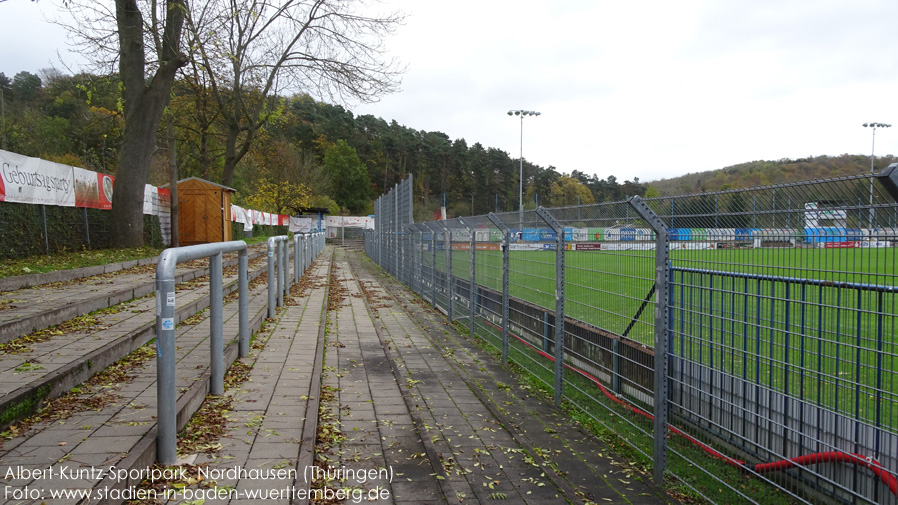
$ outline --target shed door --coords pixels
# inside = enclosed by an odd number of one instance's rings
[[[181,190],[178,195],[180,213],[179,220],[179,241],[185,245],[220,241],[222,232],[220,196],[219,192],[209,191]]]
[[[204,218],[204,225],[206,232],[204,239],[205,242],[221,242],[223,239],[221,191],[208,191],[205,193]]]

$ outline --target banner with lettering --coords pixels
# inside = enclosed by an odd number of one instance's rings
[[[72,167],[35,158],[28,157],[5,151],[0,151],[0,201],[20,203],[40,204],[75,207],[74,180]]]
[[[295,233],[311,233],[312,229],[312,219],[307,218],[289,217],[289,231]]]

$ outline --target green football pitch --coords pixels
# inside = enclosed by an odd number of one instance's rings
[[[898,344],[898,296],[896,286],[896,252],[894,248],[824,249],[767,249],[670,250],[670,309],[668,313],[670,345],[674,355],[812,402],[830,406],[880,424],[898,426],[898,408],[881,409],[884,401],[894,406],[898,400],[892,393],[898,386]],[[565,315],[621,336],[632,325],[626,337],[650,347],[654,345],[654,317],[655,251],[565,251]],[[510,255],[510,295],[553,312],[555,307],[556,252],[552,251],[512,251]],[[502,277],[502,252],[477,250],[475,268],[477,284],[500,292]],[[466,251],[452,251],[453,277],[470,280],[470,254]],[[436,252],[436,269],[445,272],[445,251]],[[421,258],[429,266],[433,256],[425,251]]]

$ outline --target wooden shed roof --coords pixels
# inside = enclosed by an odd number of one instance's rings
[[[196,181],[211,185],[234,193],[238,192],[235,189],[225,186],[203,179],[196,177],[192,177],[180,180],[179,179],[178,184],[180,184],[189,181]],[[166,188],[171,184],[167,184],[160,186],[162,188]]]

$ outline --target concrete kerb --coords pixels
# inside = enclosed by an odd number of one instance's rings
[[[28,333],[41,330],[87,313],[109,307],[119,303],[144,296],[153,292],[155,288],[154,280],[150,280],[145,283],[98,296],[91,299],[76,301],[56,309],[0,324],[0,344],[8,342]],[[177,276],[176,281],[183,282],[195,279],[209,274],[209,267],[183,272]],[[223,263],[226,268],[237,264],[236,258]],[[250,261],[264,254],[258,251],[250,256]],[[105,271],[100,271],[90,275],[97,275],[121,269]]]
[[[63,282],[121,270],[138,266],[152,265],[157,261],[158,256],[103,265],[50,272],[9,277],[0,279],[0,292],[9,291],[58,282]]]
[[[297,476],[302,475],[304,468],[311,467],[314,463],[320,403],[321,385],[321,375],[323,367],[328,310],[328,303],[330,280],[334,267],[334,252],[332,252],[330,264],[327,275],[327,281],[321,314],[313,368],[314,372],[311,379],[310,390],[314,395],[310,394],[303,424],[303,433],[299,456],[296,464]],[[308,504],[307,492],[305,500],[301,499],[294,502],[300,505]],[[298,477],[293,485],[297,486],[304,483]]]
[[[48,375],[23,386],[2,397],[0,401],[0,411],[11,412],[20,411],[0,424],[1,430],[35,412],[43,401],[60,395],[89,378],[150,341],[155,337],[155,319],[151,319],[137,329],[72,362]],[[206,294],[198,299],[176,310],[176,324],[208,307],[210,295]],[[237,281],[233,280],[224,287],[224,294],[228,295],[237,289]],[[258,268],[250,273],[249,280],[256,279],[264,273],[265,268]],[[202,276],[199,275],[186,280]]]

